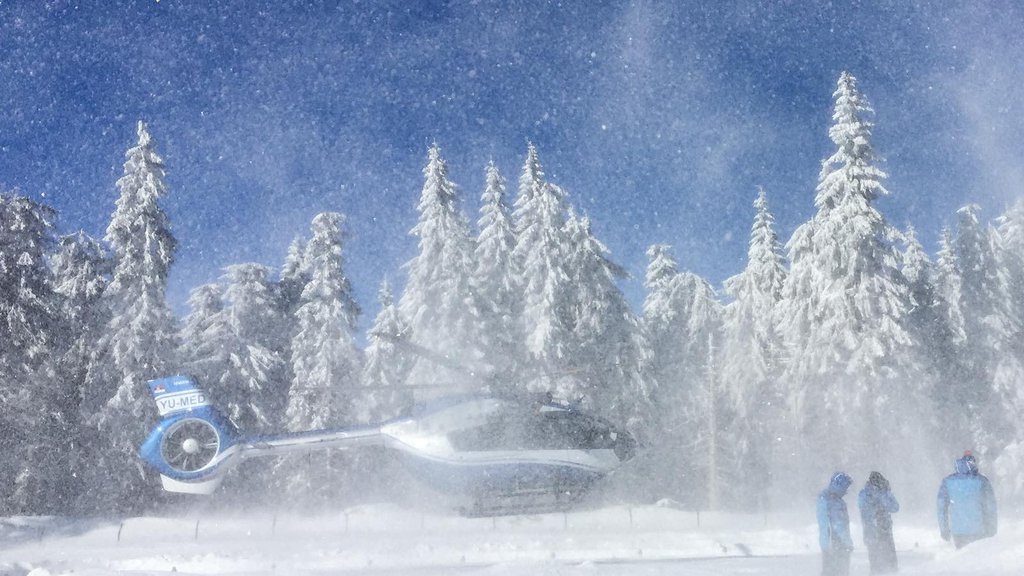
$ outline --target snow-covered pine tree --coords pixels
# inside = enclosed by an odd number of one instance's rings
[[[680,284],[679,279],[678,265],[668,245],[658,244],[649,247],[646,252],[649,262],[645,276],[645,288],[647,293],[644,301],[641,325],[646,345],[643,368],[644,380],[648,389],[648,399],[652,407],[668,405],[668,398],[675,397],[681,384],[679,375],[682,368],[685,336],[685,327],[680,319],[684,312],[682,303],[677,292]],[[637,430],[640,438],[650,438],[660,429],[659,412],[653,411],[640,420],[645,424]]]
[[[871,123],[865,119],[872,109],[858,90],[855,77],[843,71],[834,94],[833,124],[828,133],[838,149],[823,164],[815,197],[816,215],[796,231],[789,244],[791,268],[780,307],[782,322],[780,329],[787,343],[789,362],[785,376],[804,437],[814,444],[810,453],[830,453],[841,463],[896,463],[895,440],[907,436],[899,417],[901,408],[896,402],[903,392],[899,387],[914,381],[909,352],[913,342],[905,327],[910,296],[899,268],[899,255],[893,243],[897,235],[873,204],[878,197],[887,193],[881,182],[886,175],[874,165],[877,158],[871,144]]]
[[[82,231],[62,237],[50,264],[54,280],[54,290],[61,298],[61,314],[65,341],[59,361],[61,378],[75,383],[76,397],[80,397],[93,345],[107,321],[101,301],[111,270],[111,262],[102,244]]]
[[[565,225],[568,206],[563,189],[545,181],[535,148],[530,144],[524,165],[513,216],[516,226],[517,243],[513,254],[520,277],[523,307],[520,323],[525,342],[528,370],[524,377],[527,388],[536,391],[549,391],[565,399],[576,400],[562,395],[574,393],[572,381],[573,319],[570,286],[565,264],[570,242]]]
[[[61,325],[59,351],[57,362],[57,377],[64,391],[61,411],[71,431],[61,446],[67,447],[70,458],[66,462],[68,468],[63,475],[69,483],[62,495],[70,500],[65,504],[72,505],[81,487],[77,471],[79,467],[91,465],[81,457],[84,430],[80,409],[83,389],[89,362],[96,342],[109,319],[101,299],[111,273],[111,262],[100,242],[80,231],[60,238],[57,252],[53,255],[50,264],[54,280],[54,290],[59,297]]]
[[[226,306],[221,313],[227,326],[228,340],[222,344],[227,356],[227,364],[223,373],[209,384],[210,391],[235,424],[242,430],[256,432],[275,429],[284,410],[284,401],[287,396],[287,384],[284,379],[286,361],[278,351],[283,348],[281,336],[284,332],[285,322],[278,310],[273,287],[269,279],[272,271],[263,264],[245,263],[225,267],[223,279],[227,286],[224,295]]]
[[[919,242],[913,227],[909,227],[905,233],[902,271],[907,281],[913,305],[908,315],[907,327],[915,341],[920,343],[916,350],[918,364],[923,368],[926,377],[919,388],[928,392],[932,400],[932,407],[921,406],[917,412],[922,423],[927,423],[931,438],[941,435],[945,437],[944,448],[955,450],[958,444],[953,440],[962,435],[968,423],[962,420],[958,410],[952,413],[945,411],[949,407],[945,395],[947,390],[958,385],[965,377],[958,331],[951,322],[951,315],[946,302],[941,296],[937,287],[937,270]],[[935,418],[934,406],[943,405],[941,420]]]
[[[278,302],[277,309],[284,323],[281,329],[280,347],[276,351],[286,360],[291,358],[291,343],[297,331],[297,325],[295,313],[300,305],[302,292],[310,279],[305,256],[306,241],[300,236],[296,236],[291,243],[281,269],[276,291]],[[288,391],[294,379],[290,361],[285,361],[278,404],[286,407]],[[279,422],[284,420],[284,413],[274,415],[273,420]]]
[[[517,375],[523,362],[519,327],[520,293],[516,280],[516,268],[513,256],[516,240],[514,228],[506,199],[505,182],[492,160],[488,165],[486,172],[486,186],[481,198],[480,216],[478,222],[479,233],[474,254],[475,266],[473,284],[480,308],[482,354],[494,377],[501,380],[501,385],[508,386],[519,379]]]
[[[310,279],[303,292],[297,312],[298,330],[292,341],[292,365],[296,378],[290,392],[287,413],[287,429],[295,431],[328,427],[351,421],[354,415],[350,412],[353,397],[358,394],[362,360],[359,350],[355,347],[355,329],[360,310],[353,298],[351,286],[343,269],[344,215],[327,211],[318,215],[312,220],[311,235],[306,254]]]
[[[56,214],[51,208],[23,196],[0,194],[0,343],[0,429],[6,448],[0,452],[0,473],[7,479],[0,484],[0,509],[9,514],[48,514],[67,511],[67,499],[70,495],[70,441],[74,436],[76,420],[70,412],[74,410],[78,394],[57,378],[54,360],[60,330],[59,301],[55,294],[46,256],[53,243],[53,224]]]
[[[937,254],[935,270],[935,286],[937,293],[943,304],[943,309],[947,312],[949,326],[953,329],[956,341],[962,343],[966,337],[964,333],[964,320],[960,309],[962,280],[960,274],[959,263],[954,246],[953,234],[948,227],[943,227],[940,239],[940,245]]]
[[[428,162],[423,171],[424,183],[418,205],[419,220],[409,233],[419,238],[419,252],[407,265],[409,276],[399,306],[402,316],[409,322],[411,343],[434,353],[429,357],[414,357],[408,380],[412,384],[422,386],[437,386],[476,390],[482,386],[482,380],[468,372],[480,370],[479,333],[480,315],[472,288],[473,246],[467,219],[460,209],[455,186],[448,177],[447,168],[438,145],[433,144],[428,153]],[[434,354],[447,360],[441,363],[432,358]]]
[[[1018,365],[1010,344],[1017,331],[1007,291],[1007,278],[1000,268],[996,253],[992,231],[981,224],[978,217],[979,206],[971,204],[960,209],[957,233],[955,243],[961,279],[961,310],[964,320],[965,344],[968,378],[960,388],[963,410],[974,419],[972,429],[976,431],[975,444],[980,452],[995,455],[1011,436],[1013,416],[1003,404],[1006,388],[1013,388],[1013,375],[1021,376]]]
[[[1021,331],[1024,318],[1024,198],[1016,202],[996,220],[995,236],[997,243],[997,259],[1004,274],[1004,279],[1009,300],[1007,307],[1015,323],[1015,328]],[[1019,356],[1024,348],[1024,338],[1014,338],[1017,345],[1015,353]]]
[[[680,320],[683,306],[678,295],[679,281],[678,265],[668,245],[657,244],[649,247],[646,252],[649,262],[645,275],[646,295],[642,310],[641,325],[644,347],[641,367],[647,390],[647,412],[638,415],[631,428],[642,445],[649,447],[638,453],[633,475],[629,480],[631,493],[647,498],[659,498],[669,495],[676,496],[682,493],[681,481],[675,468],[677,443],[684,433],[679,428],[681,423],[669,406],[681,406],[683,383],[680,376],[685,338],[685,327]]]
[[[570,353],[569,363],[573,368],[573,378],[576,388],[567,392],[571,397],[581,397],[596,411],[622,423],[635,421],[639,414],[647,413],[648,392],[640,374],[643,348],[638,321],[615,281],[629,276],[624,269],[610,260],[607,248],[593,236],[589,218],[576,216],[570,212],[570,217],[566,225],[570,250],[566,255],[565,266],[573,291],[571,298],[574,351]]]
[[[99,443],[91,447],[90,457],[96,466],[87,481],[90,503],[100,509],[140,510],[152,499],[154,486],[141,475],[136,452],[151,423],[156,420],[156,409],[148,393],[146,382],[175,370],[176,327],[165,297],[167,278],[176,246],[167,217],[159,202],[166,193],[163,161],[156,153],[152,139],[142,121],[137,124],[138,144],[126,152],[123,175],[117,182],[120,194],[105,237],[113,250],[115,265],[112,280],[103,295],[111,315],[105,331],[98,343],[87,374],[83,408],[100,435]]]
[[[368,345],[365,354],[365,362],[362,377],[362,383],[368,394],[367,399],[359,404],[358,422],[378,421],[395,416],[401,408],[412,403],[412,393],[403,387],[411,361],[403,345],[409,336],[407,325],[400,315],[394,301],[389,283],[384,280],[378,293],[380,310],[367,334]]]
[[[311,237],[306,249],[306,265],[311,278],[304,289],[296,315],[297,331],[292,340],[291,368],[295,376],[289,394],[286,416],[288,431],[329,428],[353,423],[356,417],[354,403],[361,393],[362,356],[355,343],[356,324],[360,310],[353,297],[351,287],[343,268],[344,217],[341,213],[325,212],[314,217],[311,227]],[[342,456],[333,454],[310,456],[310,468],[295,473],[289,483],[293,491],[303,492],[319,501],[337,494],[337,489],[345,484]]]
[[[713,356],[708,346],[719,337],[721,310],[714,290],[707,281],[690,272],[677,272],[678,266],[665,245],[653,245],[646,251],[650,261],[644,280],[648,293],[644,303],[643,327],[648,345],[646,357],[645,381],[651,386],[650,395],[653,412],[647,420],[646,436],[658,438],[643,457],[653,476],[659,478],[654,496],[671,496],[695,505],[703,502],[709,463],[700,450],[707,447],[707,380],[709,364]]]
[[[1024,355],[1024,336],[1020,322],[1024,317],[1024,199],[1017,201],[997,219],[996,236],[998,240],[998,259],[1004,271],[1009,299],[1008,306],[1017,322],[1015,334],[1010,340],[1008,352],[1014,356],[1016,362],[1008,364],[997,380],[997,396],[1002,396],[1002,402],[1010,414],[1024,414],[1024,387],[1020,384],[1024,379],[1020,374],[1014,374],[1015,365],[1019,365]],[[1004,488],[1000,491],[1008,498],[1019,502],[1024,494],[1024,443],[1019,439],[1024,438],[1024,427],[1019,418],[1010,418],[1011,429],[994,467],[997,475],[997,483]]]
[[[309,276],[305,262],[305,243],[301,237],[295,237],[289,247],[288,251],[280,272],[280,278],[278,290],[280,302],[279,307],[285,317],[291,318],[298,307],[304,287],[309,280]]]
[[[200,386],[209,391],[226,371],[228,362],[226,344],[230,338],[228,325],[222,314],[224,308],[222,287],[218,284],[210,283],[201,285],[191,290],[188,302],[189,311],[184,320],[180,336],[180,343],[178,354],[183,372],[196,378]]]
[[[718,477],[719,473],[710,468],[716,464],[708,456],[713,450],[716,455],[728,444],[716,441],[718,415],[722,414],[721,396],[716,392],[718,371],[714,364],[716,359],[715,342],[720,341],[722,308],[715,291],[708,281],[691,272],[682,272],[677,277],[678,286],[676,292],[682,306],[679,318],[685,329],[681,370],[679,374],[677,404],[661,407],[670,411],[662,416],[662,422],[673,422],[672,428],[682,434],[674,445],[682,449],[668,458],[681,480],[684,497],[691,505],[706,506],[710,504],[706,499],[708,486],[704,483],[710,476]],[[709,410],[716,410],[715,414],[709,414]]]
[[[734,486],[733,495],[743,498],[737,503],[749,508],[766,506],[776,457],[781,455],[784,445],[795,440],[784,433],[789,431],[783,422],[786,412],[784,396],[779,386],[781,342],[778,332],[777,308],[787,275],[781,244],[775,231],[774,218],[769,210],[765,190],[759,189],[754,205],[756,211],[749,240],[747,264],[742,272],[726,280],[723,286],[732,300],[724,309],[721,373],[721,387],[735,416],[727,425],[733,446],[733,461],[736,466],[731,475],[739,481]]]

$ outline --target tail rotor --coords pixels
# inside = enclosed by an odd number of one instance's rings
[[[219,486],[224,472],[233,464],[238,454],[238,432],[228,419],[210,405],[205,394],[190,376],[175,376],[151,381],[148,384],[162,420],[153,430],[140,449],[141,458],[160,473],[164,490],[197,494],[210,494]]]

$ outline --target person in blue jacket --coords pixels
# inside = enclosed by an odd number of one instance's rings
[[[970,451],[966,451],[963,457],[955,461],[955,473],[946,477],[941,484],[937,499],[938,522],[942,538],[948,541],[951,536],[956,547],[960,548],[978,539],[994,536],[997,531],[997,516],[995,496],[989,480],[983,475],[979,473],[976,459]]]
[[[853,547],[846,504],[843,498],[852,482],[850,476],[842,472],[836,472],[831,478],[828,487],[820,493],[817,503],[817,516],[819,527],[819,541],[822,552],[822,576],[845,576],[849,575],[850,557]]]
[[[871,574],[879,574],[898,571],[898,565],[893,535],[891,514],[899,511],[899,504],[891,492],[888,480],[880,472],[871,472],[868,481],[858,495],[858,501],[862,522],[864,542],[868,552]]]

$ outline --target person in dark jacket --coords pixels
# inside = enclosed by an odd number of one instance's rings
[[[952,537],[955,547],[960,548],[978,539],[994,536],[997,531],[997,516],[995,496],[989,480],[979,473],[976,459],[970,451],[966,451],[963,457],[955,461],[955,473],[946,477],[942,482],[937,499],[938,522],[942,538],[947,541]]]
[[[899,504],[891,492],[888,480],[880,472],[871,472],[868,481],[858,495],[858,504],[862,521],[864,542],[868,552],[871,574],[891,573],[898,570],[898,565],[893,535],[891,514],[899,511]]]
[[[822,576],[845,576],[849,575],[850,557],[853,547],[849,526],[849,519],[846,504],[843,498],[852,482],[851,477],[842,472],[836,472],[831,478],[828,487],[820,493],[817,503],[817,516],[819,527],[819,541],[822,552]]]

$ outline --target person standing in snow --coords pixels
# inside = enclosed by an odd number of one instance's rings
[[[852,482],[850,476],[842,472],[836,472],[831,478],[829,486],[819,494],[817,505],[817,516],[819,527],[819,541],[822,552],[822,576],[845,576],[849,575],[850,557],[853,547],[849,526],[849,518],[846,504],[843,498]]]
[[[937,499],[938,522],[942,538],[948,541],[951,536],[956,548],[960,548],[973,541],[995,535],[997,531],[997,518],[996,503],[993,489],[987,477],[979,473],[976,459],[970,451],[966,451],[963,456],[955,461],[955,473],[948,476],[942,481]]]
[[[864,543],[868,553],[871,574],[878,574],[896,572],[898,567],[893,535],[891,514],[899,511],[899,504],[890,490],[889,482],[881,473],[872,471],[864,487],[858,495],[858,505],[862,520]]]

